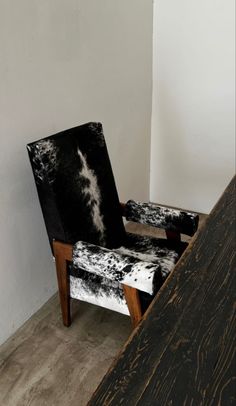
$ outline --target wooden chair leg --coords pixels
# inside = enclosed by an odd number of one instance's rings
[[[126,285],[122,285],[125,297],[130,314],[131,320],[133,327],[136,327],[142,317],[142,313],[140,299],[138,290],[134,288],[130,287]]]
[[[70,293],[69,276],[67,270],[67,261],[72,261],[72,245],[67,244],[57,241],[53,241],[53,250],[55,258],[57,274],[59,293],[61,307],[63,323],[65,326],[69,327],[71,323],[70,306]]]

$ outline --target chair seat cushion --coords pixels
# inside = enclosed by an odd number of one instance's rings
[[[177,261],[182,254],[186,248],[188,244],[184,242],[178,242],[161,238],[154,238],[152,237],[139,235],[131,233],[126,233],[126,239],[124,245],[114,250],[122,254],[132,256],[140,260],[150,262],[159,266],[161,273],[164,281],[170,273],[174,267]]]
[[[156,286],[161,286],[163,282],[163,278],[158,264],[141,260],[132,256],[118,252],[116,249],[111,250],[82,241],[78,241],[73,247],[73,253],[72,257],[73,267],[78,269],[82,269],[87,272],[101,276],[110,280],[115,281],[133,288],[152,294],[156,291]]]

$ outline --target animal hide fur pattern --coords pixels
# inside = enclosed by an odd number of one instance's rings
[[[74,245],[73,254],[73,263],[70,269],[70,291],[72,297],[112,309],[128,315],[128,311],[121,284],[125,284],[140,290],[140,294],[150,296],[156,293],[173,268],[186,246],[182,243],[171,243],[170,241],[126,233],[122,218],[120,205],[101,123],[91,122],[61,132],[28,144],[27,147],[49,238],[51,246],[53,239]],[[135,202],[130,200],[126,206],[126,216],[128,220],[138,221],[172,230],[180,229],[187,234],[194,232],[197,222],[197,216],[187,213],[148,204]]]
[[[143,261],[133,256],[125,255],[113,250],[109,250],[105,248],[93,245],[85,242],[79,241],[73,246],[73,267],[98,275],[104,278],[124,284],[148,293],[152,295],[155,290],[155,284],[161,285],[162,277],[158,264],[154,264],[150,262]]]
[[[96,270],[96,274],[91,273],[93,270],[89,263],[89,273],[82,268],[82,258],[80,249],[81,243],[76,254],[79,260],[70,266],[70,283],[71,297],[114,310],[125,314],[129,314],[125,300],[121,282],[120,274],[115,273],[111,274],[112,280],[108,279],[107,274],[111,270],[106,268],[106,262],[100,258],[100,268]],[[154,294],[158,291],[163,282],[171,272],[180,256],[188,244],[182,242],[174,243],[165,239],[155,238],[129,233],[127,233],[124,243],[121,247],[112,250],[117,253],[138,259],[147,263],[152,263],[156,265],[156,272],[161,272],[161,278],[152,279]],[[154,296],[143,292],[143,284],[140,291],[140,298],[142,303],[144,295],[149,304]],[[99,251],[100,255],[104,256],[104,251],[99,248],[94,251]],[[131,285],[136,287],[136,281]],[[101,275],[106,275],[106,277],[102,277]],[[113,279],[119,279],[119,282]],[[150,279],[150,287],[152,286]]]
[[[118,282],[109,280],[82,270],[80,270],[76,276],[70,275],[70,297],[76,299],[87,302],[92,304],[101,306],[120,313],[127,315],[129,315],[129,312],[124,295],[122,287]]]
[[[139,235],[131,233],[127,233],[125,243],[120,247],[115,250],[116,252],[134,257],[142,261],[149,262],[158,265],[158,269],[161,271],[163,281],[165,280],[172,270],[174,268],[175,264],[183,252],[186,248],[188,244],[183,242],[175,242],[161,238],[154,238],[149,236]]]
[[[125,232],[121,214],[120,205],[101,124],[92,122],[53,135],[27,145],[36,184],[50,242],[52,244],[53,239],[72,244],[79,240],[85,240],[97,245],[114,248],[120,246],[125,236]]]
[[[137,202],[133,200],[129,200],[125,206],[125,215],[127,220],[136,222],[156,227],[165,229],[171,231],[179,232],[184,234],[192,236],[196,231],[198,226],[199,216],[196,214],[188,212],[156,205],[148,203]]]

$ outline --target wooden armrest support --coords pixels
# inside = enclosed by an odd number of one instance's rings
[[[72,244],[68,244],[55,240],[53,242],[53,251],[55,258],[59,255],[59,256],[63,256],[64,259],[68,261],[72,261],[72,248],[73,248]]]
[[[69,327],[71,323],[70,306],[70,289],[69,276],[67,270],[67,261],[72,261],[72,245],[64,243],[54,240],[53,243],[53,251],[55,258],[57,275],[59,292],[61,307],[62,312],[63,324],[67,327]]]
[[[178,232],[171,231],[165,230],[166,234],[166,236],[168,240],[181,241],[181,234]]]
[[[121,213],[124,218],[125,216],[125,208],[126,204],[121,202],[120,201]]]

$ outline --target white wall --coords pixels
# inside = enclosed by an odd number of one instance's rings
[[[234,145],[234,15],[234,0],[156,0],[154,16],[153,101],[151,154],[151,167],[150,200],[156,202],[208,213],[235,172]]]
[[[103,121],[106,138],[121,200],[131,197],[147,200],[149,191],[149,167],[151,104],[152,34],[152,0],[54,0],[48,1],[26,0],[1,0],[0,5],[0,207],[0,344],[56,291],[55,269],[52,262],[46,234],[25,146],[29,142],[69,127],[92,120]]]

